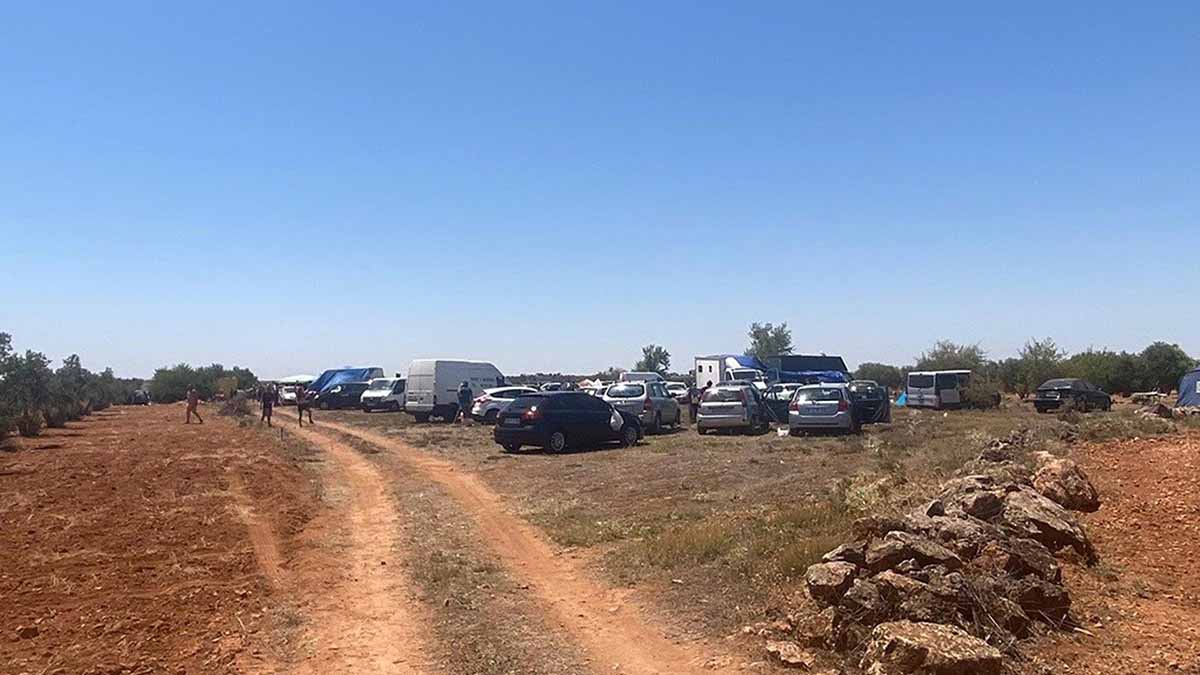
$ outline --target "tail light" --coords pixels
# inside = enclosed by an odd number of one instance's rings
[[[491,398],[487,395],[483,395],[474,399],[474,403],[478,404],[482,404],[488,402]]]
[[[846,412],[849,408],[849,403],[846,399],[841,399],[838,403],[838,408],[837,408],[839,412]]]
[[[530,408],[521,415],[521,418],[526,421],[532,421],[541,419],[542,415],[537,405]]]
[[[789,404],[789,411],[800,411],[799,401],[794,398]]]

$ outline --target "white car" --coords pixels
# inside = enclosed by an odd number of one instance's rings
[[[404,406],[406,380],[402,378],[377,378],[370,381],[368,389],[360,396],[360,405],[363,411],[370,412],[378,410],[399,411],[403,410]]]
[[[280,388],[279,395],[280,405],[288,406],[289,405],[296,405],[297,399],[297,390],[303,387],[301,386],[285,386]]]
[[[503,411],[520,395],[534,393],[538,393],[538,390],[530,387],[498,387],[496,388],[486,389],[482,395],[474,399],[471,413],[472,419],[494,424],[498,416]]]
[[[688,405],[690,397],[690,390],[688,384],[681,382],[667,382],[665,386],[667,390],[676,400],[681,405]]]

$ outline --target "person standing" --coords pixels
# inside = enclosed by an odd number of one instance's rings
[[[276,402],[277,393],[272,385],[267,385],[260,391],[260,401],[262,408],[262,415],[260,421],[260,425],[264,420],[269,428],[272,426],[272,420],[273,408]]]
[[[312,403],[308,391],[302,386],[297,389],[296,398],[299,419],[298,420],[301,427],[303,426],[303,420],[305,412],[307,411],[310,424],[314,424],[311,412]]]
[[[692,382],[689,388],[689,407],[690,419],[694,424],[698,415],[701,393],[695,382]]]
[[[186,398],[186,419],[185,424],[190,424],[193,414],[201,425],[204,419],[198,414],[199,395],[194,386],[190,386],[187,391]]]
[[[458,414],[461,414],[464,423],[469,415],[470,406],[473,399],[473,394],[468,381],[463,381],[460,386],[457,393],[458,401]]]

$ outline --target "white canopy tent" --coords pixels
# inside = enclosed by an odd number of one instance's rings
[[[289,376],[276,380],[277,384],[292,385],[309,384],[317,379],[317,376],[305,374],[298,374]]]

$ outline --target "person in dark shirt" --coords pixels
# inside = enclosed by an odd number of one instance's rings
[[[461,413],[464,423],[469,415],[470,408],[473,398],[473,394],[468,381],[463,381],[458,390],[458,413],[456,413],[456,422],[457,420],[457,415]]]
[[[272,426],[272,420],[273,408],[276,402],[277,396],[277,392],[273,386],[269,385],[263,387],[260,393],[260,401],[262,409],[262,414],[260,420],[260,424],[265,421],[268,427]]]

